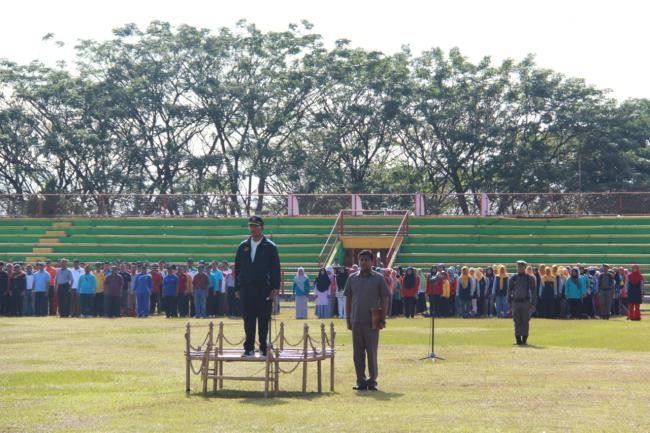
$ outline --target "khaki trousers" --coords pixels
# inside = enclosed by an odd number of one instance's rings
[[[366,378],[366,357],[368,366],[368,385],[376,385],[376,381],[378,374],[378,365],[377,356],[379,336],[379,330],[372,330],[370,324],[352,323],[352,329],[353,351],[353,359],[358,383]]]

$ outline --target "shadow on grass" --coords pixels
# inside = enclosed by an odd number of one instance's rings
[[[243,403],[265,406],[288,404],[292,400],[305,400],[312,401],[330,395],[334,395],[338,393],[326,392],[322,393],[312,392],[308,392],[304,393],[299,391],[278,391],[277,393],[269,392],[269,397],[265,399],[263,391],[237,390],[222,390],[215,393],[210,392],[205,397],[202,392],[193,392],[187,396],[201,398],[205,400],[220,399],[239,400]]]
[[[403,397],[404,393],[390,392],[383,391],[379,389],[380,390],[374,391],[352,391],[357,396],[361,398],[371,398],[380,401],[389,401],[393,399]]]

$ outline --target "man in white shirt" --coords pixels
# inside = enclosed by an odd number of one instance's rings
[[[70,269],[73,278],[71,287],[70,298],[71,305],[70,305],[72,317],[80,317],[80,301],[78,292],[78,288],[79,278],[84,274],[84,270],[80,266],[79,260],[74,260],[72,269]]]

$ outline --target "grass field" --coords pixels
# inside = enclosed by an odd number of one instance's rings
[[[436,353],[447,360],[441,361],[419,360],[429,353],[429,319],[391,319],[380,337],[380,392],[355,392],[350,336],[342,321],[334,319],[337,333],[336,392],[316,393],[315,368],[311,366],[307,394],[302,394],[300,368],[294,374],[281,376],[278,396],[264,400],[260,382],[224,382],[225,390],[214,396],[203,398],[198,377],[193,377],[193,389],[189,396],[184,392],[184,320],[148,319],[118,319],[0,318],[0,432],[312,432],[650,432],[650,319],[632,323],[623,319],[578,321],[532,320],[529,348],[513,346],[512,321],[492,319],[442,319],[436,321]],[[284,321],[290,340],[296,340],[306,322],[315,330],[320,321],[296,321],[291,318],[292,310],[284,310],[278,320]],[[239,340],[243,333],[241,322],[225,319],[226,335]],[[205,333],[208,321],[192,320],[198,332]],[[230,368],[250,368],[235,364]]]

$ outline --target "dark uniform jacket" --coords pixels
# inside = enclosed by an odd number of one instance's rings
[[[507,299],[509,303],[516,302],[529,302],[535,306],[537,299],[536,281],[535,277],[525,274],[515,274],[510,279],[508,285]]]
[[[263,300],[269,297],[271,290],[280,290],[281,270],[279,256],[276,244],[269,240],[264,235],[261,241],[257,248],[254,261],[251,261],[251,239],[250,237],[239,245],[235,259],[235,290],[240,292],[242,299]]]

